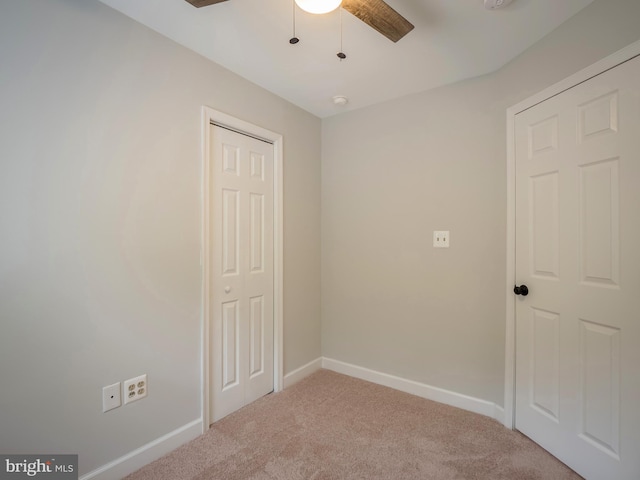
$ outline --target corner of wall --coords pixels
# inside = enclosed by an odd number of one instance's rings
[[[284,389],[289,387],[322,368],[322,358],[320,357],[312,361],[285,375],[284,380]]]

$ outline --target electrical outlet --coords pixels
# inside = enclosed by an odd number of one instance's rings
[[[132,402],[139,400],[147,396],[148,391],[147,382],[147,374],[142,375],[129,379],[123,382],[124,400],[125,405]]]
[[[121,395],[120,384],[119,382],[102,388],[103,413],[121,406]]]
[[[450,232],[448,231],[433,231],[433,246],[436,248],[449,248],[449,244]]]

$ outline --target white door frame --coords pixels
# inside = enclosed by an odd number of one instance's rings
[[[515,270],[516,237],[515,232],[515,184],[515,120],[516,115],[544,101],[619,65],[635,57],[640,55],[640,40],[626,47],[610,55],[590,66],[507,109],[507,260],[507,269],[506,332],[505,373],[504,425],[511,429],[515,429],[515,348],[516,342],[515,319],[515,297],[510,291],[517,282]]]
[[[202,365],[201,388],[202,433],[209,429],[211,414],[209,410],[210,400],[210,366],[211,356],[210,333],[210,266],[211,239],[210,204],[211,140],[210,127],[212,123],[273,143],[274,155],[274,183],[273,187],[274,197],[274,381],[273,388],[275,393],[283,389],[283,214],[283,139],[282,135],[252,124],[206,106],[202,106],[202,133],[201,210],[202,214],[201,261],[202,286],[201,299],[201,357]]]

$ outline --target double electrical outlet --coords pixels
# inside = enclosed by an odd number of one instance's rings
[[[147,374],[142,375],[123,381],[123,385],[124,405],[141,399],[147,396],[148,391],[147,380]],[[122,398],[121,383],[119,382],[108,386],[103,387],[102,400],[103,398],[103,412],[109,411],[122,405]]]

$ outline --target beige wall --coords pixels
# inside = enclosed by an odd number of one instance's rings
[[[323,120],[322,191],[322,345],[324,356],[503,404],[505,303],[510,287],[505,284],[506,175],[505,109],[639,38],[640,1],[634,0],[598,0],[498,72],[485,76]],[[451,249],[432,249],[432,230],[451,230]]]
[[[93,0],[24,0],[0,2],[0,451],[4,453],[80,453],[80,474],[86,473],[200,417],[200,153],[201,105],[206,105],[284,135],[285,372],[290,371],[320,356],[320,120]],[[147,372],[150,396],[143,401],[102,414],[101,387]]]

